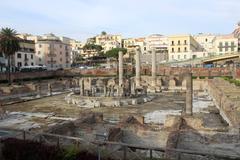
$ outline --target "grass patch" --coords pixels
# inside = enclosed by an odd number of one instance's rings
[[[222,77],[223,79],[227,81],[236,85],[236,86],[240,86],[240,80],[234,79],[231,77]]]

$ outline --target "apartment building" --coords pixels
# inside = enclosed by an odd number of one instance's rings
[[[236,53],[239,51],[239,39],[234,36],[234,34],[229,34],[227,35],[221,35],[216,37],[215,44],[216,55],[222,55]]]
[[[189,59],[193,59],[198,57],[198,54],[195,53],[197,53],[201,50],[199,50],[200,47],[198,43],[191,35],[187,34],[185,35],[173,35],[168,37],[169,44],[168,45],[168,57],[169,61],[175,61]]]
[[[148,36],[147,36],[145,41],[146,43],[146,54],[151,54],[152,50],[154,49],[156,53],[156,57],[158,58],[158,61],[164,61],[168,60],[168,37],[164,36],[160,34],[153,34]]]
[[[35,64],[35,42],[31,40],[21,39],[20,42],[20,50],[15,53],[13,63],[15,67],[19,69],[20,67],[25,66],[34,66]]]
[[[80,57],[78,56],[84,57],[84,53],[83,48],[84,44],[81,42],[76,40],[72,40],[70,41],[71,51],[71,63],[73,63],[75,61],[76,57]]]
[[[160,34],[152,34],[154,35],[150,35],[146,37],[146,44],[147,50],[150,54],[151,52],[152,48],[153,49],[158,53],[167,53],[168,51],[168,39],[167,37]]]
[[[238,52],[240,52],[240,21],[236,26],[236,27],[232,34],[233,34],[235,38],[238,38]]]
[[[135,38],[126,38],[128,39],[123,39],[122,42],[122,47],[127,49],[130,48],[135,45]]]
[[[47,34],[43,36],[42,37],[42,38],[37,40],[36,47],[36,64],[39,65],[45,65],[50,70],[55,70],[61,68],[66,68],[71,67],[71,48],[70,44],[64,42],[60,40],[61,39],[53,34]]]
[[[2,72],[6,71],[6,59],[4,54],[0,52],[0,72]]]
[[[204,56],[214,55],[216,51],[215,52],[215,48],[214,43],[216,39],[216,35],[210,34],[206,34],[200,33],[197,35],[192,36],[194,37],[194,38],[198,43],[200,47],[199,49],[201,52],[205,52],[209,53]]]
[[[103,34],[102,34],[101,35],[97,35],[95,38],[95,44],[97,45],[101,45],[103,48],[104,53],[109,50],[113,49],[114,48],[120,48],[122,45],[122,36],[120,35]]]

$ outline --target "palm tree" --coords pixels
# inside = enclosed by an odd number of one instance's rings
[[[14,29],[8,28],[2,28],[0,32],[0,52],[4,53],[7,57],[8,61],[8,79],[9,84],[11,84],[11,59],[12,55],[14,55],[20,48],[19,40],[20,40],[17,36],[16,37],[17,33]]]

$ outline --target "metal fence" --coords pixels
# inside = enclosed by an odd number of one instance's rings
[[[231,160],[235,160],[240,159],[240,154],[239,156],[219,154],[220,153],[213,153],[189,150],[158,147],[141,146],[130,144],[118,142],[104,141],[97,140],[93,141],[88,141],[82,138],[68,136],[46,133],[37,133],[26,131],[12,130],[8,130],[9,135],[0,138],[0,140],[11,137],[14,138],[26,140],[31,140],[40,142],[46,144],[51,145],[55,145],[62,148],[73,146],[80,150],[86,150],[93,154],[98,155],[98,159],[110,157],[113,159],[122,160],[129,160],[160,159],[162,158],[183,160],[187,157],[194,157],[194,159],[198,159],[200,157],[203,159],[219,160],[224,159]]]

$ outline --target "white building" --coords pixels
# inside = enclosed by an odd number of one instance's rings
[[[34,66],[35,64],[35,42],[30,40],[26,40],[22,39],[20,42],[20,50],[15,53],[14,58],[14,63],[15,67],[19,68],[23,66]]]
[[[76,40],[72,40],[70,41],[71,51],[72,49],[71,54],[71,63],[73,63],[77,57],[85,57],[83,49],[84,44],[81,42]]]
[[[216,39],[216,35],[210,34],[205,34],[201,33],[197,35],[194,35],[193,38],[198,42],[199,46],[200,46],[199,51],[206,52],[209,54],[207,55],[213,55],[215,52],[215,48],[214,43]]]
[[[215,41],[214,44],[215,42],[215,47],[216,55],[221,55],[237,53],[239,49],[239,39],[234,36],[234,34],[227,34],[229,35],[225,35],[217,36]]]
[[[160,34],[154,34],[147,36],[145,41],[146,43],[146,54],[151,54],[152,49],[154,49],[156,52],[156,56],[158,60],[158,62],[160,61],[164,61],[168,60],[168,37],[164,36]],[[149,57],[148,59],[150,59]]]
[[[2,72],[6,71],[6,66],[7,62],[6,64],[6,59],[4,54],[0,52],[0,72]]]

